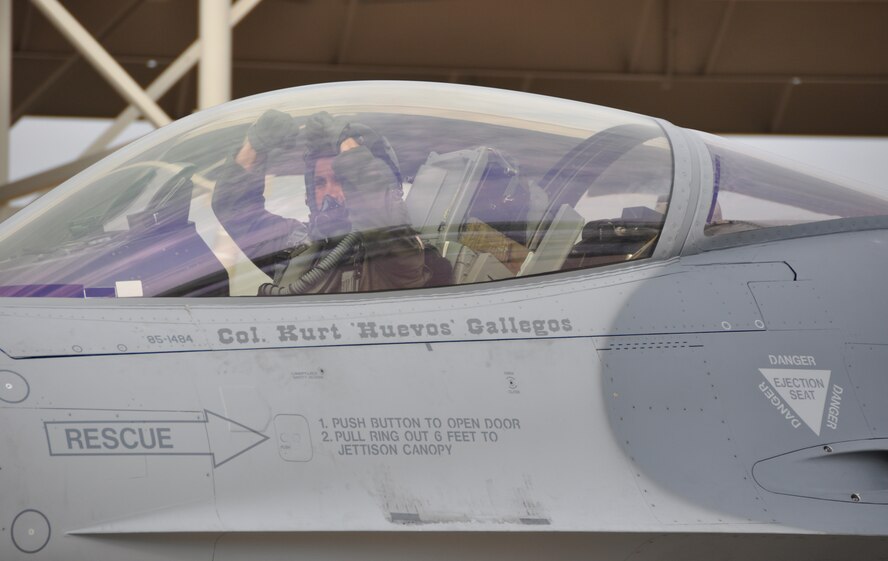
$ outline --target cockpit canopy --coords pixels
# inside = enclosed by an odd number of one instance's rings
[[[319,86],[282,91],[230,103],[192,116],[153,133],[70,180],[20,213],[0,231],[0,296],[56,296],[79,297],[256,295],[259,285],[271,282],[287,255],[255,253],[261,241],[282,234],[259,229],[249,232],[250,250],[222,224],[211,203],[216,185],[231,178],[233,163],[252,125],[270,108],[292,117],[296,133],[264,153],[257,196],[266,212],[291,220],[294,231],[310,222],[305,183],[306,121],[323,110],[340,123],[365,125],[388,140],[399,161],[402,195],[413,234],[440,268],[437,285],[466,284],[597,266],[650,256],[664,220],[672,183],[672,155],[661,127],[652,119],[584,104],[492,90],[424,84],[375,84]],[[234,196],[234,204],[246,204],[247,197]],[[250,221],[250,210],[242,209],[242,220]],[[242,190],[257,188],[245,181]]]
[[[0,296],[107,297],[154,296],[252,296],[290,276],[321,236],[308,201],[318,171],[310,157],[310,121],[324,111],[342,129],[371,131],[385,140],[399,182],[394,197],[404,219],[398,235],[418,246],[434,281],[423,286],[448,286],[494,281],[623,263],[653,256],[666,220],[675,177],[672,149],[662,126],[654,119],[586,104],[505,91],[449,85],[412,83],[345,83],[284,90],[232,102],[191,116],[152,133],[78,175],[0,226]],[[714,183],[711,215],[697,226],[709,236],[788,223],[797,219],[749,219],[745,195],[786,203],[787,198],[770,187],[757,187],[762,177],[742,176],[743,158],[706,139],[713,156]],[[242,157],[255,123],[270,112],[288,119],[290,131],[272,143],[255,141],[262,154],[245,170]],[[814,203],[815,219],[861,214],[888,214],[888,206],[868,200],[836,213],[817,210],[835,206]],[[337,268],[363,257],[360,241],[338,255]],[[327,292],[380,290],[379,285],[341,282]],[[840,186],[815,199],[843,200]],[[358,241],[376,234],[355,228]],[[797,189],[789,199],[810,201]]]

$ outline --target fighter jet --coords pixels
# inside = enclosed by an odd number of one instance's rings
[[[888,309],[888,200],[711,136],[641,115],[537,95],[444,84],[354,82],[296,88],[246,98],[189,116],[136,141],[68,181],[0,225],[0,552],[2,560],[309,559],[885,559],[888,554]]]

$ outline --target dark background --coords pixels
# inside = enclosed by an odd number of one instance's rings
[[[719,133],[758,133],[852,135],[888,135],[888,0],[264,0],[234,29],[233,94],[235,98],[269,90],[312,83],[366,79],[403,79],[464,83],[526,91],[590,102],[665,118],[678,125]],[[13,115],[116,116],[125,103],[29,1],[15,0],[13,7]],[[198,0],[63,0],[64,5],[140,83],[146,86],[198,36]],[[196,74],[194,70],[161,99],[161,106],[175,119],[195,110]]]

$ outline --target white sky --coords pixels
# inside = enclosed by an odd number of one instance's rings
[[[734,135],[729,137],[744,143],[794,160],[808,166],[882,190],[888,189],[888,137],[823,137]],[[11,129],[10,180],[14,181],[77,158],[88,145],[110,124],[109,120],[62,118],[23,118]],[[137,137],[153,129],[148,123],[140,122],[131,126],[117,142]]]
[[[79,158],[83,151],[112,123],[108,119],[47,118],[24,117],[13,126],[10,133],[10,181],[15,181]],[[132,125],[115,141],[114,145],[133,139],[153,130],[152,126],[145,122],[137,122]]]
[[[816,170],[821,170],[846,179],[881,192],[888,191],[888,137],[827,137],[724,135],[730,138],[757,148],[799,162]]]

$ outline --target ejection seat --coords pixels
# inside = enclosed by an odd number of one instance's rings
[[[536,259],[527,244],[545,210],[547,199],[540,189],[520,176],[517,168],[498,150],[484,146],[442,154],[431,153],[419,170],[405,201],[411,221],[425,244],[436,247],[453,266],[453,284],[462,284],[509,278],[524,274],[558,269],[560,265],[544,260]],[[577,229],[561,257],[562,263],[578,234]]]

